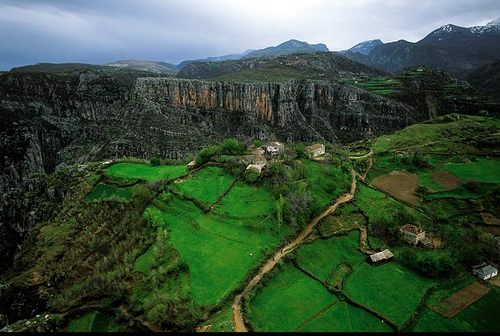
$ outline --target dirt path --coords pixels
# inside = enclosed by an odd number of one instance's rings
[[[300,233],[299,236],[279,251],[276,252],[261,268],[256,276],[250,281],[241,294],[236,296],[233,305],[233,310],[235,325],[235,332],[247,332],[240,310],[241,306],[241,299],[246,296],[268,271],[272,269],[281,258],[301,244],[304,239],[312,230],[319,221],[336,210],[339,205],[349,201],[353,198],[356,187],[356,174],[354,170],[351,170],[352,180],[351,188],[349,193],[341,195],[336,201],[336,202],[325,210],[318,216],[312,220],[305,230]]]

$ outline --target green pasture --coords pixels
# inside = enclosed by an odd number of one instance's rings
[[[467,180],[473,178],[480,180],[484,183],[500,183],[500,161],[496,160],[492,160],[484,158],[479,158],[479,162],[474,162],[454,164],[446,165],[442,168],[463,180]]]
[[[361,209],[362,209],[371,221],[384,220],[388,223],[393,223],[396,225],[403,225],[407,222],[410,221],[414,223],[424,223],[428,221],[428,219],[426,215],[412,208],[394,200],[387,196],[383,193],[368,187],[362,184],[358,184],[358,192],[355,198],[355,204]],[[400,220],[400,224],[396,222]]]
[[[280,240],[266,231],[260,232],[248,229],[243,225],[241,220],[233,220],[214,214],[205,214],[190,202],[183,201],[175,197],[165,206],[165,210],[161,214],[160,222],[170,231],[169,236],[174,248],[180,252],[180,257],[187,262],[190,270],[190,279],[192,298],[199,304],[215,304],[224,298],[241,282],[249,270],[257,266],[263,261],[265,252],[273,249]]]
[[[344,301],[340,301],[336,303],[325,312],[316,317],[299,329],[297,330],[300,332],[393,332],[392,328],[373,315],[359,308],[352,306]]]
[[[132,190],[129,188],[117,188],[113,186],[101,183],[100,183],[86,196],[86,200],[90,201],[99,200],[106,200],[113,199],[118,200],[127,201],[131,200],[132,196]]]
[[[338,300],[334,295],[328,292],[326,288],[316,281],[304,274],[288,263],[286,263],[280,266],[279,272],[275,273],[274,276],[267,281],[264,287],[260,288],[253,299],[249,302],[250,310],[248,313],[249,319],[255,331],[260,332],[289,332],[293,331],[303,323],[310,319],[327,307]]]
[[[426,194],[426,198],[430,199],[445,198],[458,198],[465,199],[483,197],[491,192],[496,189],[497,185],[495,184],[483,184],[478,192],[473,192],[468,190],[462,186],[449,190],[442,191]]]
[[[416,325],[412,331],[417,332],[500,332],[500,325],[498,322],[500,319],[500,311],[498,308],[500,304],[500,288],[494,286],[490,286],[491,290],[484,296],[466,308],[450,319],[444,317],[427,308],[423,309],[418,316],[418,320]]]
[[[394,133],[377,138],[371,146],[371,149],[376,153],[381,153],[390,150],[396,150],[413,149],[428,152],[445,152],[457,154],[463,154],[486,155],[492,151],[492,148],[487,148],[482,145],[476,146],[474,140],[485,141],[491,138],[491,135],[499,130],[500,126],[500,121],[496,119],[484,117],[462,115],[458,116],[446,115],[448,116],[438,117],[430,122],[412,125]]]
[[[353,230],[346,236],[334,236],[327,239],[318,239],[308,244],[301,245],[298,251],[297,260],[299,266],[309,271],[320,279],[324,281],[330,276],[336,265],[342,262],[346,262],[354,266],[365,260],[366,256],[356,249],[359,245],[359,237],[360,235],[358,230]]]
[[[207,206],[217,201],[218,197],[225,192],[235,177],[226,172],[222,168],[209,166],[191,175],[187,180],[175,184],[175,187],[188,196],[196,199],[206,204]]]
[[[242,219],[247,221],[250,219],[251,223],[260,222],[275,212],[275,202],[272,194],[264,189],[253,186],[249,186],[239,180],[230,191],[214,209],[217,214],[221,216],[236,219]],[[275,223],[276,216],[272,215],[263,225],[267,227],[269,223]]]
[[[393,261],[386,264],[376,266],[372,266],[367,263],[362,263],[356,267],[347,280],[345,286],[345,292],[352,300],[369,308],[375,311],[397,325],[402,326],[410,317],[416,309],[428,288],[436,284],[436,280],[425,278],[409,268],[398,262]]]
[[[106,314],[102,313],[99,311],[94,311],[88,313],[81,317],[70,322],[68,330],[70,332],[111,332],[120,330],[118,324],[114,323],[113,319]]]
[[[143,273],[144,275],[148,275],[151,271],[154,264],[154,257],[152,248],[149,248],[148,250],[136,259],[133,271]]]
[[[179,177],[187,173],[188,171],[186,165],[153,166],[133,163],[118,163],[106,169],[107,174],[123,178],[137,178],[152,181],[162,180],[167,178],[171,179]]]
[[[371,78],[370,80],[361,82],[354,84],[359,87],[370,91],[379,94],[390,94],[399,92],[401,89],[401,82],[397,79],[381,77],[382,78]]]

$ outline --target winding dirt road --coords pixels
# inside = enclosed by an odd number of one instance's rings
[[[313,219],[303,232],[302,232],[291,242],[282,249],[274,254],[261,268],[256,276],[250,281],[241,294],[236,296],[233,305],[233,310],[235,325],[235,332],[247,332],[240,310],[241,306],[241,299],[247,295],[268,271],[272,269],[281,258],[301,244],[304,239],[312,230],[318,222],[326,216],[334,212],[340,204],[348,202],[353,198],[356,187],[356,174],[354,170],[351,170],[352,182],[350,192],[342,195],[337,199],[335,203],[322,212],[320,215]]]

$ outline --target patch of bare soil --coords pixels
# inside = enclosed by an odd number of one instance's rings
[[[442,238],[440,237],[434,237],[430,238],[432,246],[433,246],[433,248],[437,249],[441,248],[442,242]]]
[[[468,306],[476,301],[489,292],[490,288],[487,287],[477,282],[475,282],[468,285],[462,289],[448,297],[443,299],[438,303],[430,308],[434,311],[443,316],[449,318],[451,318],[457,314]]]
[[[433,171],[430,175],[433,180],[441,185],[445,188],[449,189],[453,189],[458,187],[463,184],[463,181],[459,178],[449,172],[445,170],[435,170],[437,171]]]
[[[488,282],[496,286],[500,287],[500,276],[496,276],[493,278],[488,280]]]
[[[484,233],[488,233],[493,235],[495,236],[499,236],[500,234],[500,227],[492,226],[479,226],[480,230]]]
[[[500,219],[497,218],[492,214],[488,212],[481,212],[480,214],[482,219],[485,224],[489,225],[500,226]]]
[[[395,198],[405,201],[418,207],[419,198],[415,191],[418,183],[418,179],[417,174],[413,174],[403,171],[393,171],[393,172],[380,176],[376,178],[372,181],[372,185],[379,189],[381,189]]]

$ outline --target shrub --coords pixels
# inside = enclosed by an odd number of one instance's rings
[[[152,166],[156,166],[160,165],[161,162],[159,158],[155,157],[151,157],[149,161],[150,161],[150,165]]]
[[[260,177],[260,173],[255,169],[251,168],[252,169],[247,169],[243,174],[243,178],[246,182],[253,183],[257,181]]]
[[[220,147],[213,145],[210,146],[202,149],[198,154],[195,160],[197,166],[201,165],[212,160],[214,156],[218,153]]]
[[[246,147],[244,143],[239,141],[235,139],[229,138],[231,139],[225,139],[220,145],[221,152],[225,154],[231,154],[235,155],[244,154]]]
[[[471,192],[476,193],[480,192],[482,188],[482,181],[478,179],[472,178],[471,178],[467,180],[463,185],[464,188]]]

